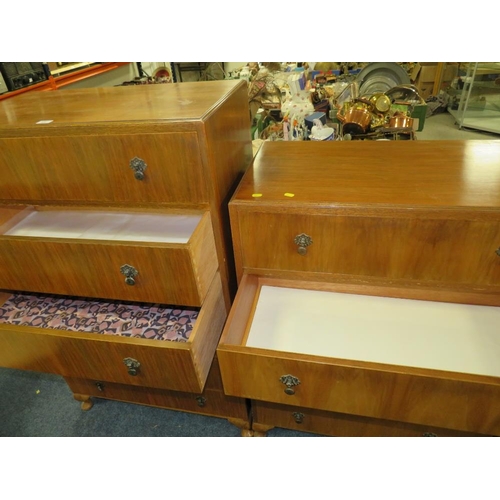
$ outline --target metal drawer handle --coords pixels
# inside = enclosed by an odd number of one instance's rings
[[[496,251],[495,253],[500,257],[500,246]]]
[[[303,256],[305,256],[307,252],[307,247],[313,243],[312,238],[309,236],[303,233],[301,233],[294,238],[294,242],[298,247],[298,253]]]
[[[125,277],[125,282],[126,284],[131,286],[135,285],[135,280],[134,278],[139,274],[137,270],[132,266],[126,264],[122,266],[121,265],[120,271]]]
[[[304,418],[304,414],[299,412],[294,412],[293,415],[295,422],[299,424],[303,423]]]
[[[282,382],[285,386],[286,384],[286,389],[283,391],[288,395],[294,395],[295,391],[293,387],[298,385],[301,383],[300,380],[292,375],[287,374],[280,377],[280,382]]]
[[[144,172],[147,167],[147,165],[144,160],[138,157],[134,157],[134,158],[130,160],[129,164],[130,168],[134,171],[134,177],[138,180],[143,180],[145,176]]]
[[[204,407],[206,404],[206,398],[202,396],[197,396],[196,399],[197,403],[199,407]]]
[[[140,362],[135,359],[131,358],[126,358],[122,361],[126,366],[128,370],[129,375],[134,376],[138,374],[139,369],[141,365]]]

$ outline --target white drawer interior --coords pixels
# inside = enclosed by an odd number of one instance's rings
[[[4,235],[58,238],[70,238],[98,240],[141,241],[171,243],[187,243],[201,219],[202,215],[143,214],[130,212],[94,211],[48,210],[39,211],[35,210],[27,210],[26,217],[5,232]]]
[[[280,351],[380,363],[500,377],[500,307],[484,306],[358,295],[270,286],[262,286],[253,319],[246,342],[247,346]]]

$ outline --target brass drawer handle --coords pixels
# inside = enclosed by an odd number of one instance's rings
[[[496,251],[495,253],[499,256],[500,256],[500,246]]]
[[[139,274],[137,270],[132,266],[126,264],[122,266],[121,265],[120,271],[125,277],[125,282],[126,284],[131,286],[135,285],[135,277]]]
[[[294,238],[294,242],[298,247],[298,253],[303,256],[305,256],[307,252],[307,247],[313,243],[312,238],[309,236],[303,233],[301,233]]]
[[[126,358],[122,361],[126,366],[128,370],[129,375],[134,376],[138,374],[139,369],[141,365],[140,362],[135,359],[131,358]]]
[[[138,157],[134,157],[134,158],[130,160],[129,164],[130,168],[134,171],[134,177],[138,180],[143,180],[145,176],[144,172],[147,167],[147,165],[144,160]]]
[[[299,424],[303,423],[304,418],[304,414],[299,412],[294,412],[293,415],[295,422]]]
[[[286,387],[287,388],[283,391],[288,395],[294,395],[295,391],[293,387],[298,385],[301,383],[300,380],[292,375],[287,374],[280,377],[280,382],[282,382]]]

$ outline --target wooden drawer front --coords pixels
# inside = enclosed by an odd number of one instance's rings
[[[440,364],[446,356],[465,358],[465,362],[492,357],[484,352],[487,345],[498,345],[498,339],[487,336],[475,345],[477,352],[459,350],[445,339],[428,340],[427,323],[421,323],[417,313],[407,321],[417,327],[400,333],[397,342],[390,342],[384,332],[396,318],[396,310],[389,307],[386,323],[361,309],[354,313],[362,317],[366,314],[368,325],[373,322],[373,335],[369,326],[362,331],[363,335],[344,335],[346,324],[341,312],[334,311],[338,316],[338,321],[329,317],[327,327],[319,311],[308,309],[306,301],[294,308],[309,319],[310,329],[302,325],[302,340],[306,349],[316,335],[323,334],[334,339],[334,352],[342,352],[346,342],[352,343],[356,352],[363,352],[363,357],[326,356],[333,348],[325,349],[323,355],[299,350],[291,351],[249,346],[252,323],[256,322],[256,314],[263,283],[280,287],[294,284],[284,280],[265,279],[246,275],[240,287],[218,348],[218,354],[225,394],[252,399],[363,416],[486,434],[500,434],[500,377],[491,375],[476,375],[443,368],[430,368],[422,362],[422,357],[432,360],[449,345],[450,353],[438,358]],[[381,363],[365,356],[373,351],[397,353],[397,359],[410,359],[409,365]],[[275,309],[268,314],[268,323],[274,326],[265,333],[268,339],[279,324],[288,325],[279,304],[265,300]],[[498,308],[491,306],[485,314],[498,317]],[[322,291],[329,294],[334,286],[322,284]],[[341,294],[346,301],[356,297]],[[436,302],[419,302],[434,307]],[[491,360],[481,362],[491,367]],[[337,330],[342,336],[332,336]],[[477,312],[470,312],[472,318]]]
[[[94,202],[183,203],[191,204],[204,202],[208,200],[202,169],[196,132],[178,133],[47,137],[7,138],[0,140],[0,191],[4,200],[60,200]],[[134,157],[142,159],[147,164],[143,180],[137,180],[129,164]]]
[[[129,241],[78,239],[20,236],[0,236],[0,288],[11,290],[24,290],[65,295],[108,298],[132,301],[155,302],[191,306],[201,306],[218,266],[210,216],[207,211],[202,217],[187,243],[150,243],[143,241]],[[134,285],[128,285],[122,270],[123,265],[131,266],[139,272],[133,279]]]
[[[247,422],[246,428],[249,428],[249,418],[246,399],[225,396],[221,390],[208,389],[208,385],[202,393],[197,393],[177,391],[172,391],[147,387],[138,387],[127,385],[103,382],[96,380],[65,378],[66,381],[73,393],[126,402],[179,410],[231,419],[236,419]]]
[[[57,374],[67,377],[80,378],[132,385],[201,393],[205,385],[226,316],[220,278],[218,273],[215,277],[187,342],[177,342],[91,333],[80,333],[63,330],[22,326],[0,323],[0,365],[11,368],[30,370]],[[124,361],[128,357],[141,363],[136,374],[130,373]]]
[[[500,246],[500,221],[449,220],[409,218],[323,215],[279,214],[238,210],[237,217],[238,236],[234,247],[241,252],[241,262],[244,269],[257,270],[276,270],[358,276],[407,280],[419,280],[469,284],[500,285],[500,257],[496,252]],[[300,234],[308,235],[313,242],[305,248],[305,255],[299,254],[299,246],[293,241]]]
[[[483,436],[475,433],[470,433],[435,427],[414,425],[402,422],[369,418],[298,407],[274,404],[257,401],[252,401],[252,429],[259,432],[267,432],[270,428],[279,427],[305,432],[315,433],[329,436],[348,437],[448,437]]]
[[[326,363],[289,359],[281,359],[268,353],[231,353],[226,356],[219,350],[224,385],[226,394],[260,400],[356,415],[453,429],[471,432],[500,435],[500,385],[492,386],[397,373],[395,366],[392,372],[336,366]],[[294,390],[295,394],[287,395],[281,377],[291,375],[301,382]]]

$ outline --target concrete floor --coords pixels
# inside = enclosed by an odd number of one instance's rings
[[[454,117],[449,112],[442,112],[426,118],[423,130],[416,133],[417,140],[500,140],[500,134],[496,134],[470,129],[459,129]]]

